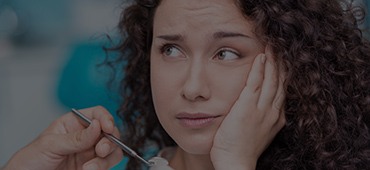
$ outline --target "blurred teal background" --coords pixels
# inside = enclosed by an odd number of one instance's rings
[[[123,0],[8,0],[0,0],[0,167],[9,159],[11,155],[31,141],[54,120],[69,111],[71,107],[78,108],[84,108],[99,105],[106,107],[116,119],[116,123],[120,124],[115,113],[120,101],[115,88],[108,89],[106,85],[111,73],[107,67],[97,66],[105,59],[106,55],[102,49],[103,45],[110,45],[106,37],[107,34],[113,39],[118,39],[116,26],[121,11],[124,5]],[[357,0],[358,3],[369,6],[370,2],[366,0]],[[123,169],[126,159],[113,169]],[[370,20],[366,20],[361,27],[366,29],[370,24]]]
[[[108,67],[98,65],[105,60],[106,54],[102,47],[114,45],[105,37],[109,36],[113,40],[118,39],[116,26],[121,11],[125,4],[120,0],[39,0],[35,1],[25,0],[0,0],[0,154],[0,167],[9,159],[11,155],[31,141],[54,120],[70,110],[70,108],[83,108],[101,105],[107,108],[115,118],[117,124],[120,123],[115,113],[120,100],[114,85],[110,88],[106,87],[112,73]],[[113,169],[123,169],[125,161],[124,161]],[[111,56],[117,55],[111,52]]]

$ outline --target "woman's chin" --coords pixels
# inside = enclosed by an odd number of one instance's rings
[[[211,149],[213,144],[213,137],[208,139],[203,137],[202,139],[194,139],[184,140],[177,142],[178,145],[181,149],[190,154],[202,155],[206,155],[210,154]]]

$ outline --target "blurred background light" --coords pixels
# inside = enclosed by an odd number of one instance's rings
[[[17,28],[18,24],[18,17],[15,11],[11,6],[5,5],[0,5],[0,37],[2,37],[4,38],[9,36],[15,32]]]

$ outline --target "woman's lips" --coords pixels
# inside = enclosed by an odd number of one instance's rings
[[[216,119],[221,116],[217,115],[213,115],[204,113],[178,113],[180,114],[176,115],[176,119],[178,119],[180,124],[185,127],[195,129],[203,128],[208,126],[212,124],[214,121]]]

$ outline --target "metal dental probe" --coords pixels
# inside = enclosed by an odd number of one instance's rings
[[[106,137],[121,148],[123,150],[127,153],[133,157],[138,159],[148,166],[152,166],[153,165],[152,162],[149,162],[144,159],[137,154],[137,153],[127,146],[125,144],[115,137],[113,135],[109,134],[103,132],[104,136]],[[86,122],[86,123],[91,124],[92,121],[76,109],[73,108],[71,109],[74,114]]]

